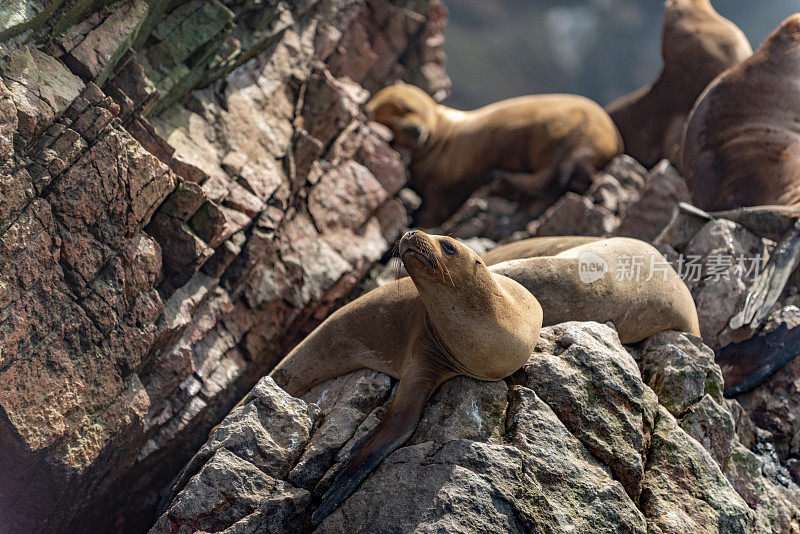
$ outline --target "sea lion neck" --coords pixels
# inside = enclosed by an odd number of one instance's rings
[[[449,107],[435,102],[431,115],[428,136],[425,142],[413,150],[414,156],[418,158],[423,154],[432,153],[438,154],[443,150],[447,148],[448,142],[458,130],[460,125],[469,118],[469,113]]]

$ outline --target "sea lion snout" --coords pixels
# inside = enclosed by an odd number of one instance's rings
[[[402,237],[399,244],[399,256],[410,273],[414,268],[410,264],[411,262],[422,265],[425,269],[431,272],[436,272],[439,262],[430,236],[424,232],[416,230],[411,230]]]

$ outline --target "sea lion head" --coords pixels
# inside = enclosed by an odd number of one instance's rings
[[[788,54],[800,52],[800,12],[786,18],[780,25],[780,26],[769,35],[762,46],[767,49],[778,53],[778,59],[784,59],[786,54]]]
[[[415,86],[403,83],[399,83],[380,90],[366,105],[366,111],[370,118],[390,128],[394,135],[394,141],[397,145],[407,148],[415,149],[424,145],[436,123],[437,116],[436,111],[438,104],[426,93],[421,89]]]
[[[665,0],[665,8],[668,10],[691,9],[704,8],[708,9],[709,8],[713,9],[710,0]]]
[[[434,337],[442,343],[450,361],[455,360],[453,366],[459,373],[485,380],[498,380],[512,374],[526,362],[537,342],[542,321],[542,308],[533,295],[521,285],[507,277],[491,273],[483,261],[474,251],[450,237],[433,235],[417,230],[407,232],[400,241],[399,250],[400,256],[420,295],[428,313]]]

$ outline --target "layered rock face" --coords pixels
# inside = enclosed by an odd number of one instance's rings
[[[401,78],[441,98],[449,91],[441,48],[445,11],[439,0],[118,1],[43,0],[0,5],[0,532],[193,532],[300,532],[354,443],[378,423],[395,386],[389,376],[359,370],[294,400],[262,375],[336,306],[398,271],[380,266],[419,199],[406,189],[406,165],[359,109],[372,91]],[[434,395],[413,438],[385,460],[347,501],[318,527],[321,532],[443,531],[448,532],[800,532],[797,360],[752,392],[724,401],[721,376],[710,349],[693,337],[668,331],[635,347],[622,347],[613,329],[603,325],[571,323],[548,328],[526,367],[502,382],[451,379]],[[681,176],[665,162],[649,172],[624,155],[611,164],[587,192],[519,201],[493,183],[470,199],[440,231],[468,239],[476,249],[531,235],[629,235],[652,241],[688,194]],[[704,260],[699,282],[689,284],[700,306],[706,342],[715,348],[740,335],[726,331],[729,307],[747,287],[743,274],[731,270],[728,284],[710,283],[712,265]],[[708,256],[716,252],[768,255],[770,245],[732,224],[717,220],[664,253]],[[791,288],[764,329],[800,323]]]
[[[438,1],[343,0],[246,2],[125,0],[108,7],[89,2],[11,2],[0,9],[0,385],[0,530],[14,532],[144,530],[154,522],[158,493],[206,439],[207,432],[311,324],[324,316],[387,250],[406,223],[406,212],[396,195],[407,179],[401,157],[367,126],[359,105],[376,89],[399,78],[444,96],[447,90],[441,50],[444,9]]]
[[[631,352],[620,344],[614,329],[594,323],[567,323],[543,329],[540,343],[526,366],[503,382],[480,382],[462,376],[449,381],[432,397],[411,440],[388,456],[343,505],[318,526],[315,532],[627,532],[701,533],[792,532],[800,515],[800,489],[780,478],[782,473],[762,474],[761,466],[777,463],[751,453],[753,429],[733,417],[742,415],[740,405],[722,400],[722,378],[711,351],[697,338],[675,332],[661,333]],[[318,386],[300,400],[291,397],[264,377],[213,434],[176,480],[171,502],[150,533],[202,531],[251,532],[305,532],[311,512],[355,442],[373,428],[386,409],[392,386],[390,377],[365,369]]]

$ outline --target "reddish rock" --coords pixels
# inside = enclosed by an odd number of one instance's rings
[[[12,93],[6,87],[0,79],[0,162],[13,155],[13,133],[17,130],[18,124],[17,112]]]
[[[13,51],[0,60],[0,78],[10,92],[17,113],[18,121],[17,131],[24,139],[29,139],[45,130],[67,107],[79,94],[84,87],[83,82],[56,59],[38,50],[26,46]]]
[[[771,432],[774,438],[776,451],[781,459],[794,458],[800,458],[800,359],[797,358],[752,391],[735,397],[751,416],[756,425]]]
[[[94,80],[101,85],[106,81],[110,73],[109,69],[114,66],[119,58],[132,41],[148,13],[147,1],[142,0],[126,0],[116,5],[114,10],[101,23],[87,31],[79,24],[63,36],[60,40],[75,68],[81,75]]]
[[[397,196],[406,181],[405,166],[398,154],[366,125],[361,106],[371,91],[400,77],[430,87],[422,70],[444,58],[427,52],[442,24],[441,10],[430,29],[431,1],[414,0],[399,10],[384,0],[286,3],[256,20],[249,4],[189,3],[175,8],[132,0],[98,8],[41,48],[53,23],[64,18],[60,9],[26,47],[11,46],[0,64],[0,265],[0,346],[0,463],[8,468],[0,469],[0,509],[12,510],[0,530],[31,532],[94,531],[144,531],[153,524],[158,495],[205,440],[209,430],[286,351],[348,295],[374,262],[383,256],[405,226],[408,214]],[[361,78],[349,78],[337,67],[353,55],[343,47],[360,39],[368,34]],[[140,24],[145,8],[157,24]]]

